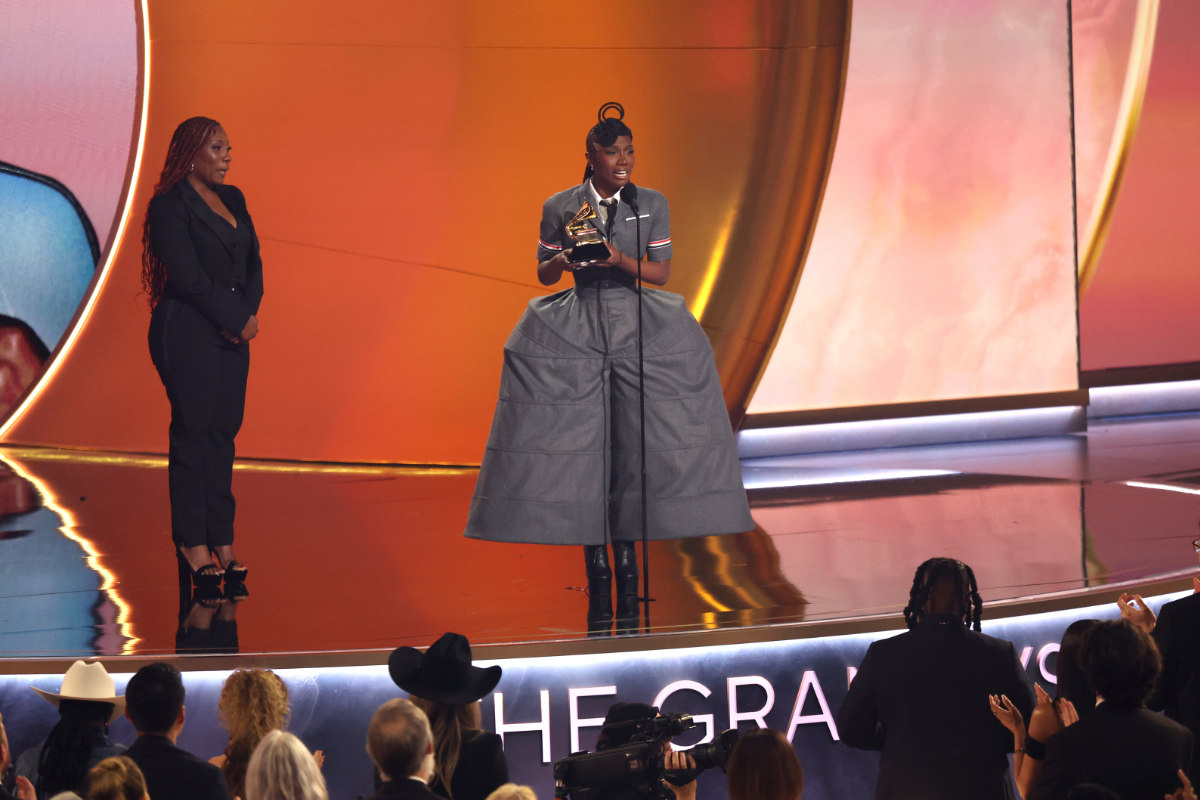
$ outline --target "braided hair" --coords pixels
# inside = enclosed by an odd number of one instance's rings
[[[192,117],[181,123],[173,133],[162,172],[152,195],[156,197],[168,191],[187,176],[196,155],[221,125],[216,121],[205,117]],[[143,224],[142,242],[143,246],[141,279],[143,291],[147,294],[151,309],[155,308],[163,295],[166,283],[166,270],[152,248],[148,207]]]
[[[591,154],[596,147],[609,147],[621,136],[633,137],[631,129],[623,122],[624,110],[620,104],[611,102],[603,105],[598,112],[599,122],[589,130],[585,140],[586,153]],[[589,160],[584,172],[583,180],[587,181],[593,174],[593,169]],[[610,110],[615,110],[619,116],[613,117],[604,116]]]
[[[39,797],[49,797],[64,791],[80,791],[86,788],[92,745],[92,729],[98,727],[106,732],[113,712],[113,704],[97,701],[61,699],[59,703],[59,719],[44,743],[38,759],[37,792]]]
[[[981,631],[982,602],[973,570],[963,562],[951,558],[937,557],[926,561],[919,566],[915,573],[908,603],[903,612],[907,627],[911,630],[916,628],[926,613],[925,608],[933,589],[944,582],[953,582],[954,588],[963,622],[976,631]]]

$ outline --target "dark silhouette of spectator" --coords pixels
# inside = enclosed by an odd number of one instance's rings
[[[871,644],[836,718],[841,740],[853,747],[882,750],[875,799],[920,798],[924,800],[1010,800],[1016,797],[1006,754],[1012,750],[1012,737],[988,710],[988,695],[1007,695],[1024,718],[1033,709],[1033,694],[1012,644],[980,633],[982,603],[973,571],[966,564],[950,558],[934,558],[923,563],[916,571],[904,616],[910,631]]]
[[[124,747],[108,738],[109,723],[119,717],[124,708],[124,698],[116,695],[114,682],[100,662],[77,661],[66,671],[58,694],[33,688],[39,695],[58,708],[59,720],[44,741],[21,754],[15,770],[32,782],[39,798],[45,799],[61,792],[71,791],[82,794],[86,792],[89,770],[104,759],[124,752]]]
[[[803,770],[791,744],[782,733],[768,729],[759,729],[748,733],[740,738],[732,751],[727,768],[727,785],[730,800],[799,800],[803,790]]]
[[[185,691],[180,674],[172,665],[157,661],[141,668],[130,680],[126,687],[126,714],[138,732],[137,741],[125,752],[143,772],[151,798],[161,800],[229,800],[225,779],[219,768],[177,747],[176,741],[186,721]]]
[[[1113,790],[1123,800],[1160,800],[1179,787],[1178,770],[1190,761],[1193,744],[1192,733],[1182,726],[1151,711],[1144,706],[1161,669],[1160,655],[1150,636],[1126,620],[1098,623],[1086,637],[1083,670],[1098,699],[1095,713],[1058,732],[1046,742],[1046,754],[1038,780],[1030,794],[1030,800],[1057,800],[1082,783],[1093,783]]]
[[[370,721],[367,738],[367,751],[383,780],[383,784],[374,796],[374,800],[432,800],[436,798],[427,785],[433,774],[434,742],[428,719],[413,703],[404,699],[393,699],[380,706]]]

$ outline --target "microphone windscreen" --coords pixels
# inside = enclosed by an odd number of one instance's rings
[[[636,211],[638,207],[637,200],[638,189],[633,183],[627,183],[621,192],[621,200],[628,204],[632,208]]]

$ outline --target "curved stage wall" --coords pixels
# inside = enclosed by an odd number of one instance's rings
[[[479,458],[494,402],[502,343],[527,299],[537,293],[532,245],[541,198],[579,178],[583,135],[602,101],[625,102],[639,147],[638,181],[664,190],[672,200],[677,254],[671,288],[686,295],[714,341],[731,410],[781,411],[1060,392],[1077,388],[1069,193],[1065,9],[1032,0],[1004,0],[947,11],[939,2],[894,5],[878,0],[850,2],[685,5],[617,3],[623,40],[596,45],[595,24],[552,2],[525,4],[497,16],[489,4],[367,2],[327,15],[314,6],[276,11],[230,3],[217,14],[195,2],[109,3],[113,63],[127,65],[106,84],[129,107],[140,77],[149,83],[143,161],[122,216],[91,197],[103,164],[109,192],[132,161],[139,132],[136,106],[112,117],[125,126],[103,156],[79,157],[97,125],[44,113],[109,97],[102,91],[81,100],[56,71],[32,71],[7,103],[29,142],[58,125],[59,177],[76,190],[106,245],[123,221],[123,234],[100,259],[111,268],[77,340],[0,432],[3,442],[155,453],[165,447],[166,403],[145,351],[146,308],[138,287],[140,220],[175,123],[198,112],[222,119],[236,146],[231,181],[245,190],[263,240],[268,286],[240,453],[266,458],[470,464]],[[1105,155],[1136,121],[1119,102],[1150,55],[1133,44],[1140,13],[1158,14],[1157,3],[1098,2],[1076,11],[1076,73],[1082,215],[1114,184]],[[1174,35],[1161,35],[1144,114],[1159,154],[1177,145],[1166,119],[1188,119],[1197,102]],[[1094,353],[1089,332],[1128,315],[1110,299],[1085,305],[1084,353]],[[1178,240],[1180,203],[1164,201],[1158,242]],[[1134,147],[1126,182],[1164,169]],[[1110,248],[1128,248],[1123,205],[1116,205]],[[1190,304],[1139,304],[1186,320]],[[1196,22],[1168,3],[1174,32]],[[138,73],[138,28],[148,35],[148,57]],[[1109,282],[1102,257],[1091,279],[1100,293]],[[1168,258],[1142,267],[1177,274]],[[32,28],[13,23],[5,33],[24,37]],[[750,398],[772,347],[775,359]],[[1156,358],[1143,336],[1143,364]],[[1188,358],[1175,346],[1163,358]]]

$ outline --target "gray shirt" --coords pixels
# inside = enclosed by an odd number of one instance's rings
[[[638,186],[638,199],[640,222],[640,235],[635,244],[638,222],[628,204],[623,201],[616,208],[617,217],[612,227],[611,243],[621,252],[633,258],[643,256],[650,261],[664,261],[672,258],[672,253],[668,202],[664,195],[652,189]],[[572,244],[565,231],[565,226],[580,210],[584,202],[593,199],[587,182],[555,194],[544,202],[537,251],[538,262],[548,260]],[[602,234],[607,226],[599,225]]]

